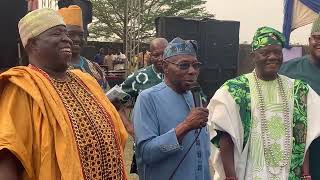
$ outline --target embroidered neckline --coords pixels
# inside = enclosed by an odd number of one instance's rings
[[[71,75],[69,71],[66,71],[66,75],[67,75],[65,79],[64,80],[56,79],[52,77],[50,77],[48,73],[38,67],[34,66],[36,65],[29,64],[28,67],[30,67],[32,69],[37,71],[43,75],[48,79],[55,82],[62,83],[70,82],[71,78]]]

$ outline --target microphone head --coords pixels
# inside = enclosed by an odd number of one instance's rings
[[[190,87],[190,91],[193,92],[199,92],[200,90],[200,84],[198,82],[194,82]]]
[[[190,90],[193,96],[193,99],[195,107],[202,107],[202,102],[200,94],[201,89],[199,84],[200,83],[196,82],[192,84]]]

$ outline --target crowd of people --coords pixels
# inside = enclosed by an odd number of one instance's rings
[[[129,75],[119,88],[129,96],[125,99],[109,100],[105,93],[109,89],[105,73],[99,65],[114,66],[114,57],[109,53],[106,57],[102,48],[92,62],[79,54],[84,43],[82,15],[80,7],[72,5],[57,11],[45,8],[32,11],[20,20],[18,26],[21,39],[29,60],[29,65],[14,67],[0,74],[0,179],[11,180],[21,179],[52,180],[64,179],[77,180],[105,180],[109,179],[126,180],[128,173],[125,169],[124,149],[129,134],[135,141],[132,171],[138,174],[140,180],[254,180],[258,179],[287,180],[303,180],[320,179],[319,153],[320,147],[320,84],[320,79],[317,75],[320,71],[320,17],[314,22],[309,39],[310,54],[284,63],[282,50],[285,42],[283,34],[273,28],[264,26],[258,29],[253,37],[250,56],[254,65],[254,71],[226,81],[215,93],[208,103],[197,81],[201,65],[197,55],[199,48],[195,42],[177,37],[170,42],[163,38],[156,38],[150,42],[150,64]],[[127,108],[134,108],[131,117],[126,112]]]
[[[93,61],[97,64],[101,65],[106,68],[107,71],[114,70],[130,70],[130,72],[134,71],[141,68],[145,67],[151,64],[150,59],[150,55],[151,53],[149,51],[141,52],[132,57],[128,61],[128,59],[125,54],[123,54],[119,49],[118,52],[120,53],[112,53],[111,49],[106,51],[109,53],[104,53],[106,52],[104,48],[100,48],[98,53],[94,56]]]

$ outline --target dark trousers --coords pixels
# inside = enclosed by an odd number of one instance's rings
[[[310,146],[309,150],[310,160],[310,172],[313,180],[320,180],[320,138],[318,138],[314,140]]]

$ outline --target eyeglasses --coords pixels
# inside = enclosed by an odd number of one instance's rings
[[[201,62],[187,63],[189,62],[175,63],[169,61],[165,61],[165,62],[176,65],[180,70],[188,70],[190,67],[191,65],[195,70],[199,70],[202,64]]]

